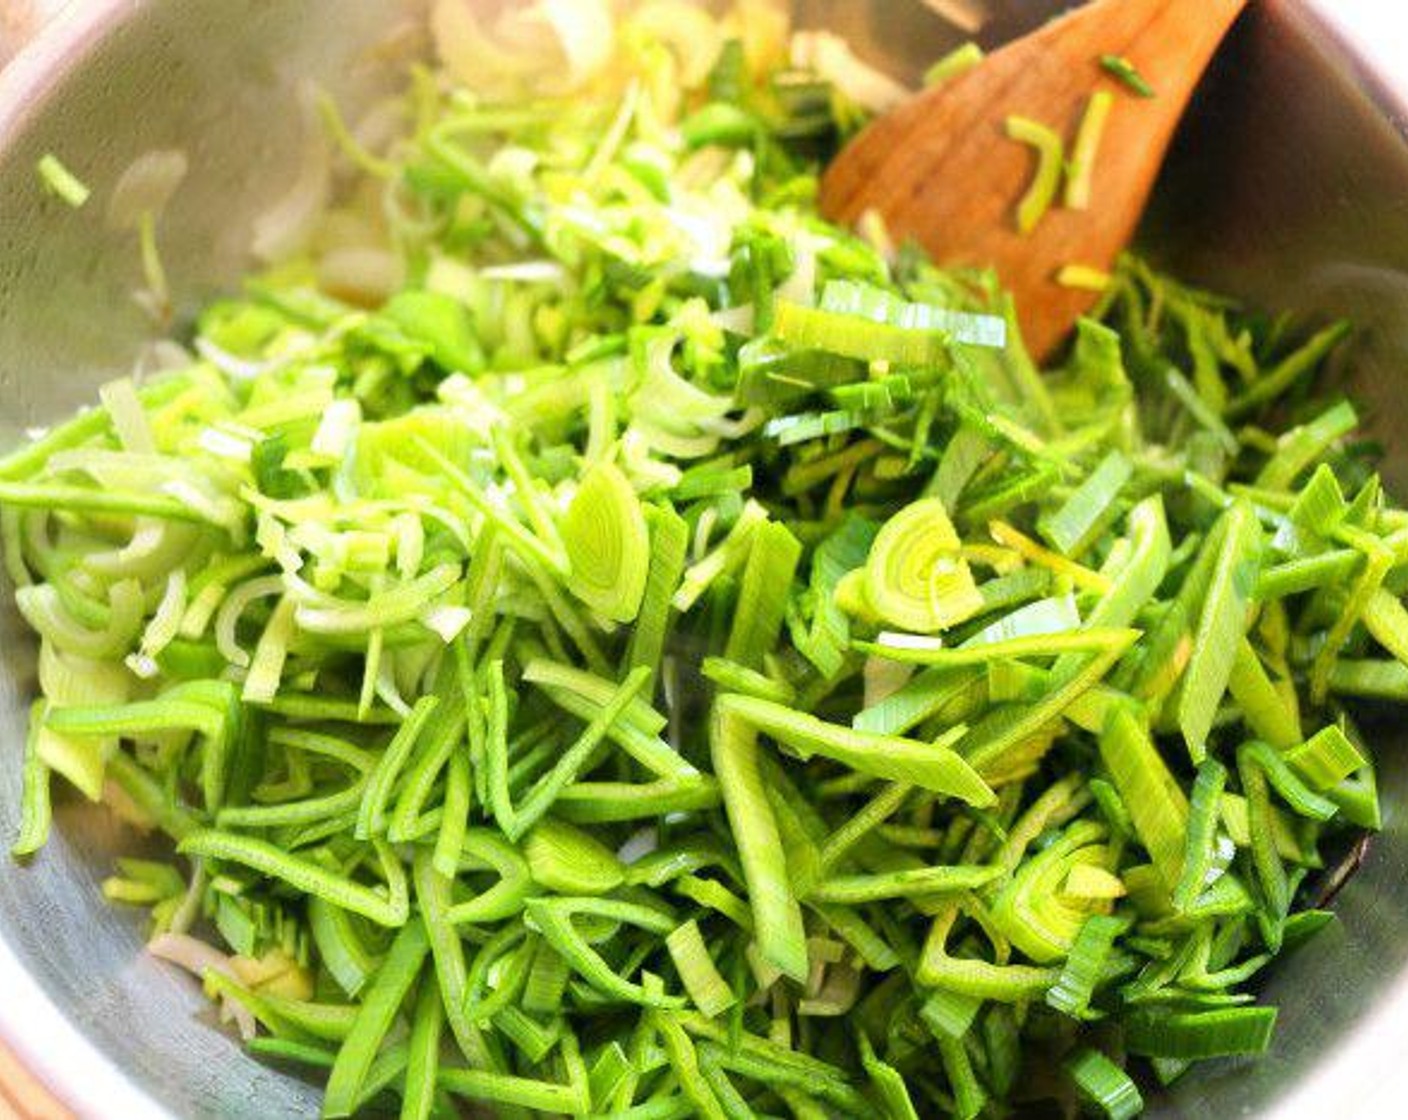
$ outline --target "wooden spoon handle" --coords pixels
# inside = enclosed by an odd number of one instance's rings
[[[823,179],[822,202],[827,217],[851,223],[866,209],[877,209],[895,235],[917,239],[941,264],[995,266],[1006,287],[1017,294],[1026,340],[1036,355],[1048,354],[1095,296],[1055,284],[1054,275],[1064,264],[1077,263],[1107,270],[1132,237],[1175,127],[1200,76],[1245,0],[1095,0],[994,53],[979,67],[877,119],[838,156]],[[1027,147],[1007,139],[1002,131],[1008,115],[1029,116],[1072,138],[1092,91],[1103,86],[1117,95],[1101,140],[1087,212],[1054,207],[1028,236],[1018,233],[1014,208],[1032,174],[1033,159]],[[1138,98],[1099,67],[1099,58],[1107,53],[1127,57],[1157,92],[1153,98]]]
[[[73,1120],[72,1114],[55,1100],[45,1087],[0,1042],[0,1120]]]

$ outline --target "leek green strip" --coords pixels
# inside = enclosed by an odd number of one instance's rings
[[[1366,766],[1366,759],[1338,726],[1331,725],[1284,753],[1284,758],[1294,771],[1314,790],[1323,793],[1331,790],[1352,774]]]
[[[880,702],[862,710],[853,719],[853,726],[858,730],[880,734],[901,735],[962,701],[966,694],[986,685],[985,674],[981,668],[955,672],[941,669],[927,669],[917,674],[906,684]]]
[[[505,1106],[517,1106],[548,1115],[583,1115],[589,1106],[580,1090],[575,1086],[478,1069],[448,1068],[441,1066],[438,1077],[439,1085],[453,1095]]]
[[[618,1087],[625,1082],[631,1072],[630,1060],[620,1043],[614,1040],[602,1047],[589,1072],[589,1086],[591,1099],[595,1102],[603,1102],[610,1099]]]
[[[1031,180],[1026,191],[1017,205],[1016,222],[1019,233],[1029,234],[1037,225],[1055,200],[1062,179],[1064,146],[1060,136],[1050,128],[1030,118],[1014,115],[1006,118],[1004,125],[1007,136],[1013,140],[1030,146],[1036,155],[1037,163]]]
[[[506,834],[513,827],[515,818],[508,782],[508,703],[503,661],[495,660],[489,664],[487,674],[485,764],[488,806],[500,830]]]
[[[222,519],[212,516],[211,511],[158,492],[127,493],[106,489],[91,489],[73,485],[11,481],[0,479],[0,504],[13,508],[62,511],[95,515],[142,517],[227,528]]]
[[[1082,117],[1066,170],[1064,205],[1069,209],[1086,210],[1090,206],[1095,163],[1108,117],[1114,102],[1114,97],[1109,91],[1101,89],[1091,94]]]
[[[996,796],[970,765],[944,742],[927,744],[908,739],[854,730],[823,721],[809,714],[753,697],[730,694],[717,698],[714,709],[731,720],[739,719],[806,758],[818,754],[877,778],[909,783],[934,792],[950,795],[980,808],[993,804]],[[947,738],[955,739],[966,729],[956,728]]]
[[[1044,547],[1006,522],[993,520],[988,523],[989,534],[997,544],[1015,551],[1030,563],[1050,570],[1054,576],[1066,578],[1083,590],[1106,593],[1111,590],[1110,582],[1107,577]]]
[[[749,557],[741,582],[731,630],[725,649],[725,657],[747,668],[756,670],[762,666],[764,657],[776,644],[795,573],[802,554],[802,545],[785,526],[774,522],[766,522],[758,527],[752,535]]]
[[[1144,1111],[1145,1103],[1136,1085],[1122,1069],[1103,1054],[1093,1049],[1084,1048],[1065,1060],[1064,1067],[1082,1096],[1094,1105],[1109,1120],[1130,1120]]]
[[[951,336],[946,330],[929,327],[905,327],[876,321],[861,316],[827,311],[784,300],[777,300],[773,330],[776,337],[796,348],[821,350],[830,353],[867,360],[884,360],[900,366],[941,366],[947,365]]]
[[[970,41],[964,43],[945,54],[926,70],[923,77],[923,83],[926,88],[931,88],[955,79],[980,64],[985,57],[983,49],[977,43]]]
[[[1100,757],[1129,813],[1140,841],[1151,858],[1166,888],[1172,892],[1181,879],[1190,809],[1188,800],[1155,745],[1145,721],[1132,706],[1120,705],[1112,712],[1099,740]]]
[[[309,900],[308,909],[309,929],[321,960],[343,992],[349,997],[356,997],[375,970],[377,959],[368,949],[354,927],[349,913],[323,899],[315,897]]]
[[[1246,632],[1248,611],[1259,568],[1261,536],[1256,514],[1248,503],[1239,501],[1223,514],[1219,554],[1211,572],[1178,701],[1178,723],[1193,761],[1200,762],[1220,703],[1233,673],[1240,645]]]
[[[363,800],[366,785],[365,780],[360,780],[346,789],[320,797],[263,806],[223,807],[215,815],[216,824],[222,829],[251,828],[267,828],[299,824],[305,824],[340,816],[359,807]]]
[[[1293,770],[1285,756],[1264,743],[1254,742],[1243,745],[1239,750],[1239,760],[1245,758],[1259,766],[1272,786],[1292,810],[1301,816],[1324,822],[1334,816],[1336,809],[1334,802],[1316,793],[1305,785]]]
[[[919,1010],[919,1017],[936,1038],[961,1039],[970,1031],[982,1007],[982,1001],[968,996],[940,990],[928,996]]]
[[[833,832],[819,850],[819,870],[823,873],[843,859],[852,848],[863,840],[871,832],[898,811],[914,788],[910,785],[896,782],[888,784],[848,820]]]
[[[324,635],[357,634],[390,627],[422,618],[427,607],[438,597],[457,583],[462,572],[457,564],[442,564],[421,576],[382,591],[376,591],[364,602],[334,601],[328,605],[300,606],[295,615],[299,627],[306,632]]]
[[[106,408],[94,408],[77,413],[74,417],[15,449],[0,459],[0,480],[8,481],[32,477],[40,472],[54,454],[86,444],[110,431],[112,426],[112,415]],[[181,371],[155,378],[137,388],[138,400],[146,411],[150,412],[161,408],[188,389],[191,380],[189,372]],[[0,503],[7,503],[8,499],[0,499]]]
[[[534,657],[524,667],[522,679],[526,682],[568,691],[599,706],[604,705],[612,699],[619,687],[617,683],[562,663]],[[652,707],[645,697],[632,699],[622,713],[621,724],[654,735],[666,726],[666,718]]]
[[[1089,548],[1122,490],[1133,475],[1134,466],[1120,451],[1111,451],[1060,507],[1039,521],[1040,531],[1053,546],[1065,556],[1077,558]]]
[[[931,955],[927,951],[920,960],[918,978],[921,983],[944,990],[987,1000],[1016,1003],[1042,998],[1047,990],[1059,979],[1059,970],[1020,964],[996,965],[982,960],[958,958],[940,954]]]
[[[1127,923],[1122,919],[1107,915],[1096,914],[1086,919],[1075,939],[1057,980],[1045,994],[1045,1002],[1051,1007],[1075,1018],[1084,1020],[1098,1017],[1098,1012],[1091,1012],[1090,1002],[1105,976],[1105,970],[1116,940],[1126,929]]]
[[[664,725],[664,719],[638,695],[608,728],[608,737],[643,767],[666,781],[690,780],[699,777],[699,771],[656,734]],[[615,690],[612,682],[570,669],[566,666],[535,659],[525,667],[523,680],[542,686],[554,703],[589,723],[595,721]]]
[[[853,905],[899,898],[908,898],[975,890],[992,882],[1003,874],[1003,868],[991,866],[943,866],[894,871],[882,874],[835,877],[818,883],[807,894],[807,901]]]
[[[422,849],[416,853],[414,868],[416,896],[421,912],[433,961],[439,995],[451,1033],[466,1059],[481,1066],[487,1063],[487,1050],[481,1033],[466,1013],[465,1006],[468,990],[467,971],[463,945],[450,917],[452,880],[437,871],[427,853]]]
[[[1138,637],[1138,631],[1125,631],[1111,647],[1093,657],[1082,667],[1074,671],[1066,681],[1053,682],[1054,687],[1039,700],[1025,705],[1012,705],[998,709],[969,732],[960,744],[964,756],[977,773],[983,774],[987,768],[999,768],[1003,755],[1030,739],[1051,723],[1061,718],[1074,703],[1098,683]]]
[[[650,553],[649,570],[639,612],[631,633],[622,671],[645,666],[653,675],[658,669],[668,633],[672,600],[684,574],[688,544],[688,527],[685,521],[667,505],[648,505],[645,511],[650,530]]]
[[[420,436],[414,436],[413,440],[419,451],[431,458],[455,485],[472,507],[486,518],[503,535],[503,539],[527,562],[541,566],[561,577],[565,577],[570,569],[568,558],[540,539],[509,514],[491,502],[470,476]]]
[[[1277,508],[1289,511],[1295,507],[1296,499],[1285,493],[1297,477],[1320,457],[1339,439],[1353,431],[1358,422],[1357,413],[1348,401],[1340,401],[1308,421],[1286,431],[1276,438],[1275,450],[1255,480],[1256,489]]]
[[[439,698],[432,694],[419,699],[388,745],[368,778],[366,789],[360,805],[355,833],[358,839],[367,839],[374,835],[382,835],[386,828],[386,805],[391,796],[393,787],[411,756],[421,735],[439,704]]]
[[[711,957],[698,925],[695,921],[689,921],[676,928],[666,939],[666,946],[689,996],[700,1012],[713,1019],[733,1005],[736,999]]]
[[[185,836],[178,845],[178,851],[185,855],[241,864],[341,908],[357,913],[380,925],[391,927],[404,926],[409,913],[406,878],[398,858],[380,842],[375,842],[380,863],[387,879],[387,888],[371,888],[328,871],[320,865],[291,854],[266,841],[216,830],[196,830]]]
[[[700,1069],[699,1056],[690,1037],[672,1016],[658,1015],[653,1019],[683,1094],[693,1106],[696,1115],[704,1120],[733,1120],[720,1103]]]
[[[1111,54],[1105,54],[1100,57],[1100,64],[1103,69],[1139,97],[1150,98],[1156,96],[1155,92],[1130,60],[1122,56]]]
[[[1341,695],[1374,698],[1403,702],[1408,701],[1408,667],[1397,661],[1337,659],[1331,670],[1327,683],[1328,691]]]
[[[730,1077],[729,1072],[719,1060],[714,1049],[706,1044],[699,1058],[699,1068],[704,1080],[726,1116],[743,1120],[754,1120],[756,1115],[749,1103],[738,1090]]]
[[[1247,804],[1247,819],[1252,861],[1264,908],[1263,935],[1272,951],[1279,949],[1281,931],[1291,900],[1291,887],[1285,867],[1275,842],[1273,808],[1270,802],[1267,776],[1260,760],[1244,746],[1237,754],[1238,770]]]
[[[467,975],[468,994],[465,1003],[465,1011],[481,1026],[491,1026],[495,1018],[520,1000],[536,950],[535,936],[526,925],[508,925],[489,938],[475,956]]]
[[[875,1095],[879,1098],[887,1120],[919,1120],[919,1114],[915,1107],[903,1075],[899,1070],[877,1058],[869,1036],[863,1031],[857,1031],[856,1042],[860,1048],[860,1064],[865,1071]]]
[[[785,704],[793,704],[796,699],[796,690],[785,681],[776,679],[761,672],[745,668],[726,658],[716,657],[706,657],[700,667],[703,676],[718,685],[723,691],[738,692]]]
[[[577,895],[605,895],[622,885],[626,877],[624,868],[613,852],[582,830],[555,818],[544,818],[524,837],[523,852],[533,881],[541,887],[558,894]]]
[[[1209,884],[1213,866],[1222,799],[1227,777],[1226,767],[1214,758],[1207,758],[1199,766],[1191,797],[1187,835],[1182,869],[1172,896],[1174,909],[1186,912]]]
[[[1299,717],[1269,678],[1260,658],[1248,640],[1244,637],[1238,644],[1228,685],[1229,691],[1241,708],[1244,719],[1255,734],[1280,749],[1286,749],[1302,741]]]
[[[19,858],[31,856],[42,848],[47,841],[52,819],[50,792],[50,772],[40,755],[39,742],[41,731],[45,724],[47,701],[39,699],[31,707],[23,762],[20,813],[20,828],[11,849],[12,856]]]
[[[542,818],[565,789],[575,781],[588,760],[627,706],[635,700],[650,677],[650,671],[643,666],[633,670],[574,743],[565,751],[551,769],[513,811],[511,825],[504,830],[510,840],[515,841]]]
[[[472,796],[471,764],[466,753],[453,749],[448,763],[442,821],[434,848],[433,864],[443,875],[453,876],[457,869],[459,855],[464,845]]]
[[[896,952],[867,922],[860,912],[852,908],[838,905],[809,902],[807,907],[825,922],[836,935],[854,950],[858,958],[874,971],[882,973],[890,971],[900,965],[900,958]]]
[[[196,814],[174,800],[165,787],[158,783],[157,778],[124,752],[119,751],[108,760],[106,773],[130,800],[167,835],[180,842],[202,826]]]
[[[604,994],[646,1007],[677,1008],[685,1005],[682,997],[666,995],[625,979],[614,971],[573,926],[573,916],[580,914],[624,922],[664,936],[673,931],[676,922],[667,914],[641,905],[604,899],[561,897],[528,899],[527,904],[528,920],[587,983]]]
[[[692,779],[641,784],[605,782],[580,782],[563,791],[556,804],[558,815],[576,823],[600,823],[633,820],[667,815],[671,813],[705,810],[717,806],[720,801],[720,786],[712,779],[701,775]]]
[[[1203,398],[1176,367],[1170,366],[1165,372],[1165,383],[1168,388],[1198,424],[1215,438],[1224,451],[1230,456],[1236,456],[1240,447],[1238,439],[1225,424],[1216,409]]]
[[[405,1086],[402,1096],[401,1120],[429,1120],[436,1106],[437,1079],[444,1014],[440,993],[436,986],[423,980],[417,997],[409,1040]]]
[[[457,657],[464,656],[468,665],[474,662],[480,646],[488,637],[495,615],[493,609],[494,597],[503,574],[504,549],[500,542],[498,529],[490,522],[481,530],[465,576],[465,603],[470,612],[470,618],[455,646]]]
[[[1264,1007],[1246,1007],[1211,1011],[1184,1013],[1138,1012],[1131,1016],[1126,1029],[1125,1040],[1131,1052],[1150,1056],[1195,1060],[1241,1054],[1258,1054],[1264,1052],[1269,1044],[1276,1017],[1276,1009]]]
[[[486,891],[450,906],[444,917],[452,925],[489,923],[502,920],[520,913],[532,887],[529,866],[520,850],[490,829],[474,828],[466,831],[456,863],[468,861],[471,866],[488,868],[498,873],[500,881]]]
[[[672,885],[674,892],[704,907],[715,910],[728,918],[741,929],[751,933],[754,926],[749,905],[715,880],[697,878],[693,876],[683,876]]]
[[[1229,403],[1224,415],[1230,420],[1238,420],[1251,414],[1258,408],[1274,400],[1317,369],[1324,360],[1351,332],[1350,323],[1339,321],[1318,332],[1303,346],[1285,358],[1274,368],[1262,374],[1250,388]]]
[[[1380,587],[1372,593],[1361,616],[1366,630],[1389,652],[1403,664],[1408,667],[1408,611],[1397,597]]]
[[[971,1060],[962,1042],[940,1037],[937,1041],[945,1071],[954,1096],[954,1115],[957,1120],[974,1120],[982,1111],[987,1102],[987,1095],[973,1069]]]
[[[269,1029],[278,1033],[299,1032],[321,1040],[341,1042],[349,1036],[355,1025],[359,1007],[351,1004],[322,1004],[286,998],[275,994],[255,991],[224,974],[214,970],[207,970],[203,983],[216,993],[235,999],[249,1009]]]
[[[714,706],[710,730],[711,757],[748,888],[749,903],[753,914],[755,937],[764,960],[799,982],[804,981],[809,971],[806,937],[800,907],[788,881],[785,854],[774,815],[764,792],[758,766],[757,730],[721,698]]]
[[[418,919],[410,919],[400,930],[359,1008],[351,1029],[341,1047],[329,1077],[324,1099],[323,1116],[346,1117],[355,1113],[360,1094],[378,1050],[402,1004],[416,979],[429,948],[424,928]]]
[[[1156,496],[1139,502],[1130,512],[1127,523],[1130,552],[1126,562],[1110,576],[1110,589],[1099,600],[1087,618],[1087,625],[1092,628],[1129,626],[1135,619],[1138,612],[1152,599],[1168,572],[1171,550],[1168,525],[1162,500]],[[1079,661],[1073,654],[1057,659],[1052,674],[1058,681],[1074,670]]]
[[[820,1061],[803,1065],[785,1060],[791,1053],[787,1047],[771,1044],[752,1035],[743,1034],[728,1045],[714,1039],[699,1044],[701,1058],[716,1061],[721,1067],[748,1079],[776,1089],[792,1087],[834,1104],[845,1115],[868,1115],[870,1102],[849,1084],[835,1067]],[[677,1016],[691,1035],[708,1037],[700,1026],[685,1013]]]
[[[1312,664],[1310,674],[1310,700],[1315,703],[1322,703],[1328,691],[1330,676],[1338,656],[1393,565],[1392,553],[1373,537],[1363,542],[1365,555],[1363,567],[1349,588],[1349,592],[1337,617],[1326,633],[1324,640]]]
[[[443,663],[435,688],[439,704],[426,726],[414,755],[401,780],[395,805],[387,821],[387,837],[397,844],[409,838],[433,793],[442,771],[457,759],[468,767],[468,755],[463,751],[466,729],[465,698],[457,680],[457,664],[451,660]],[[448,788],[454,775],[452,769],[446,776],[446,822],[454,816],[450,809]],[[461,818],[468,809],[467,801],[460,812]],[[467,784],[463,796],[471,796]],[[450,846],[457,851],[457,843]]]

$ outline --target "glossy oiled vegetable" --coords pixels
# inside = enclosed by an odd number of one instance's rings
[[[894,91],[832,40],[798,36],[759,2],[720,19],[658,1],[609,23],[597,4],[545,5],[526,23],[471,27],[463,4],[435,7],[444,71],[416,71],[408,95],[352,129],[331,114],[350,186],[282,262],[200,314],[183,360],[161,374],[106,386],[97,405],[0,460],[0,529],[19,609],[38,635],[41,689],[24,755],[22,858],[44,844],[55,777],[174,842],[170,863],[122,860],[105,894],[151,910],[154,951],[197,972],[262,1055],[325,1071],[329,1116],[380,1106],[421,1118],[478,1106],[500,1116],[969,1117],[1053,1101],[1123,1118],[1196,1059],[1265,1050],[1276,1013],[1255,1003],[1255,974],[1324,924],[1319,872],[1378,817],[1372,766],[1348,701],[1408,701],[1408,517],[1382,494],[1348,402],[1315,398],[1313,378],[1345,329],[1300,330],[1124,263],[1060,364],[1040,374],[1026,356],[1007,299],[984,274],[944,274],[865,223],[869,239],[824,224],[813,213],[818,160]],[[1100,100],[1076,144],[1075,202],[1100,174]],[[1127,62],[1111,60],[1130,97],[1149,92]]]

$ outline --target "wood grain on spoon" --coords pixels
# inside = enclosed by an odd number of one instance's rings
[[[1015,297],[1027,344],[1036,356],[1049,355],[1096,296],[1055,283],[1059,268],[1072,263],[1108,269],[1131,240],[1175,127],[1204,69],[1246,0],[1095,0],[990,55],[980,65],[877,119],[842,151],[822,179],[822,211],[835,221],[852,222],[868,209],[878,211],[895,237],[916,239],[940,264],[992,266]],[[1015,210],[1035,171],[1033,149],[1008,138],[1004,129],[1008,116],[1025,116],[1046,124],[1065,138],[1067,155],[1091,93],[1103,87],[1116,95],[1099,147],[1089,208],[1075,211],[1056,203],[1029,235],[1018,233]],[[1140,98],[1099,66],[1101,55],[1127,57],[1155,90],[1156,97]]]

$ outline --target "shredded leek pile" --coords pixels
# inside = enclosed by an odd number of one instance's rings
[[[1251,994],[1255,974],[1333,917],[1315,906],[1319,868],[1378,818],[1373,770],[1347,700],[1408,700],[1408,515],[1384,497],[1348,402],[1316,400],[1311,385],[1344,327],[1305,336],[1127,262],[1057,368],[1040,374],[1025,354],[1006,298],[986,275],[941,273],[914,253],[828,226],[814,214],[818,161],[891,92],[829,41],[789,47],[785,21],[757,2],[719,21],[676,3],[650,3],[603,25],[597,5],[543,5],[534,22],[473,26],[463,5],[436,8],[445,71],[417,71],[394,140],[336,122],[347,189],[289,259],[199,315],[178,369],[105,387],[100,403],[0,460],[5,556],[19,609],[40,638],[38,699],[25,758],[22,857],[46,841],[52,775],[176,846],[171,863],[124,860],[105,892],[150,910],[154,951],[190,967],[269,1059],[324,1071],[328,1117],[398,1101],[403,1117],[449,1116],[466,1099],[504,1116],[973,1118],[1052,1100],[1123,1118],[1143,1108],[1136,1082],[1171,1081],[1198,1059],[1263,1051],[1277,1014]],[[546,72],[564,83],[551,97],[520,94]]]

